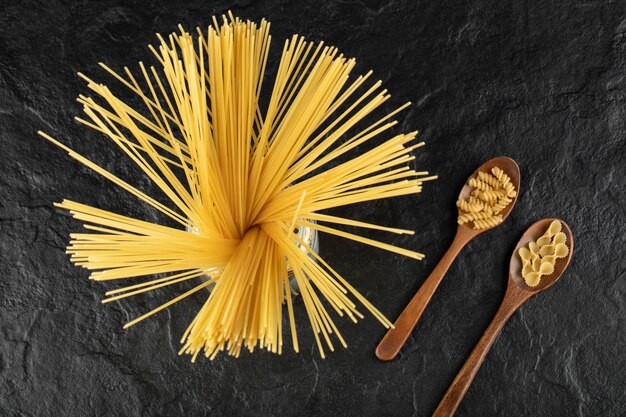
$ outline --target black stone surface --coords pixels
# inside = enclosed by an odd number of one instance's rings
[[[287,1],[179,2],[77,1],[3,1],[0,5],[0,322],[0,416],[146,416],[150,415],[273,416],[430,416],[497,309],[505,288],[508,261],[515,243],[528,225],[543,217],[562,217],[573,229],[577,245],[572,264],[559,283],[523,306],[504,328],[456,415],[461,416],[626,416],[626,263],[625,255],[626,9],[623,1],[391,1],[291,2]],[[155,41],[154,32],[170,33],[181,23],[189,30],[230,9],[243,18],[271,20],[274,58],[285,38],[296,32],[334,45],[358,61],[358,73],[373,69],[393,95],[391,106],[411,99],[415,104],[400,120],[402,131],[419,129],[428,145],[417,153],[416,166],[437,173],[441,179],[427,185],[422,195],[344,208],[338,214],[417,230],[415,237],[387,237],[388,241],[425,251],[426,261],[416,262],[324,235],[321,239],[322,255],[393,320],[397,316],[448,247],[455,229],[454,199],[467,176],[483,161],[502,154],[515,158],[521,167],[523,185],[517,206],[505,224],[472,242],[455,262],[399,358],[392,363],[379,363],[372,352],[385,331],[371,316],[357,325],[337,319],[350,346],[323,360],[319,357],[301,304],[297,308],[302,352],[276,356],[263,352],[190,364],[188,357],[176,355],[182,330],[199,307],[203,297],[192,298],[125,332],[121,328],[126,321],[176,293],[179,288],[104,306],[98,303],[108,286],[88,281],[86,272],[72,267],[63,251],[70,233],[80,225],[52,208],[52,203],[67,198],[156,221],[154,213],[34,134],[40,128],[149,191],[154,187],[94,133],[71,120],[81,112],[74,98],[87,91],[77,70],[113,85],[97,65],[100,60],[117,69],[151,58],[146,46]]]

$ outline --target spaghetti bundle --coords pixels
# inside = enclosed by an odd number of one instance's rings
[[[336,225],[360,227],[413,235],[412,231],[370,224],[322,213],[334,207],[420,192],[423,182],[436,177],[409,168],[410,152],[424,144],[415,142],[416,132],[397,135],[351,158],[349,152],[377,137],[396,124],[391,118],[406,107],[408,103],[364,126],[361,122],[391,97],[378,81],[367,87],[371,72],[348,81],[356,60],[346,58],[333,47],[312,43],[297,35],[286,41],[267,103],[262,105],[261,92],[270,44],[269,23],[243,21],[228,14],[194,38],[182,29],[166,38],[159,36],[160,46],[151,48],[160,69],[140,63],[138,75],[125,68],[121,74],[99,64],[142,101],[144,108],[141,112],[117,97],[106,87],[81,74],[96,98],[79,96],[86,117],[76,119],[113,141],[153,182],[170,201],[158,201],[44,133],[39,133],[74,158],[176,222],[179,228],[159,225],[67,200],[57,205],[71,212],[89,232],[72,234],[68,252],[73,263],[91,271],[91,280],[105,281],[164,275],[108,292],[105,303],[192,280],[202,283],[126,324],[126,328],[213,284],[207,299],[182,336],[180,353],[191,354],[193,362],[201,351],[212,360],[221,350],[238,357],[242,348],[261,348],[281,354],[283,343],[282,317],[286,306],[293,348],[299,350],[287,268],[292,269],[322,358],[325,345],[334,350],[331,334],[346,346],[326,307],[354,321],[362,317],[353,298],[362,304],[387,328],[392,324],[297,235],[298,229],[307,227],[420,260],[424,255],[337,229]],[[220,270],[208,280],[197,280],[209,271]]]

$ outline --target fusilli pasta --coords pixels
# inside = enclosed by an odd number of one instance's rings
[[[496,226],[502,222],[503,221],[502,216],[498,215],[496,215],[483,219],[478,220],[474,220],[474,229],[483,229],[492,227]]]
[[[502,222],[503,216],[498,214],[511,204],[517,195],[515,188],[509,177],[503,170],[498,167],[493,167],[490,172],[479,171],[476,176],[469,179],[467,184],[473,188],[467,200],[460,199],[455,203],[459,209],[459,215],[457,221],[460,225],[473,222],[472,229],[483,229],[493,227]]]

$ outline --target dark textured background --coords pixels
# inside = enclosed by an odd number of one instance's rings
[[[626,126],[626,9],[623,2],[585,1],[357,1],[310,3],[280,1],[188,2],[66,1],[2,1],[0,5],[0,261],[0,416],[164,415],[379,416],[429,416],[489,322],[503,295],[510,252],[526,227],[542,217],[562,217],[573,229],[577,245],[571,266],[557,285],[529,302],[514,315],[495,344],[459,410],[458,416],[626,416],[625,148]],[[399,358],[391,363],[379,363],[372,352],[385,331],[371,316],[358,324],[336,320],[351,346],[320,360],[301,305],[297,306],[302,353],[287,352],[281,357],[262,352],[190,364],[189,358],[176,356],[181,333],[203,299],[189,299],[126,332],[122,324],[174,294],[179,288],[104,306],[98,304],[107,286],[89,281],[85,272],[71,266],[64,252],[69,233],[80,225],[52,208],[52,203],[67,198],[153,220],[153,213],[34,134],[42,129],[149,191],[154,188],[96,134],[71,120],[80,110],[73,98],[87,89],[75,75],[78,70],[110,83],[96,63],[101,60],[118,69],[150,57],[146,45],[155,41],[154,32],[173,32],[179,22],[189,29],[210,24],[210,16],[230,10],[243,18],[272,20],[273,56],[277,57],[284,38],[296,32],[332,44],[358,61],[357,73],[373,69],[393,95],[393,105],[411,99],[416,104],[400,119],[404,131],[419,129],[428,145],[417,153],[416,167],[440,174],[419,196],[344,208],[342,214],[418,230],[416,236],[389,240],[427,253],[422,263],[322,235],[322,255],[393,320],[450,245],[455,228],[454,200],[465,178],[482,162],[498,154],[513,157],[521,165],[523,185],[517,206],[505,224],[472,242],[455,262]]]

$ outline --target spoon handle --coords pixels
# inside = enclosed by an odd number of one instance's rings
[[[462,368],[449,388],[435,411],[432,417],[450,417],[454,415],[463,398],[477,373],[491,347],[502,329],[504,325],[521,304],[518,300],[513,300],[505,296],[505,299],[491,322]]]
[[[470,233],[466,233],[460,228],[455,238],[450,247],[441,259],[435,268],[394,323],[394,327],[388,331],[377,347],[376,352],[376,356],[383,361],[389,361],[394,359],[416,325],[426,307],[450,266],[460,251],[474,236]]]

